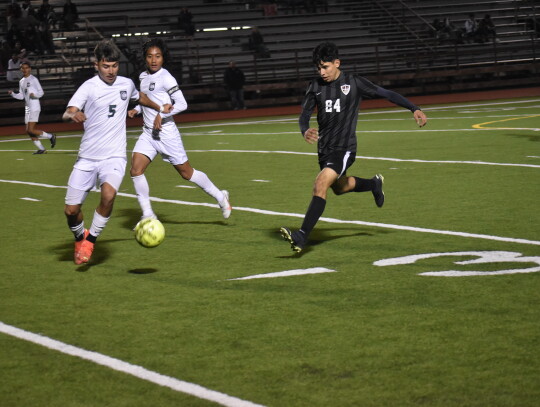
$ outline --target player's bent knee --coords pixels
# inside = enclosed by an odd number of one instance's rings
[[[80,212],[80,206],[78,205],[65,205],[64,214],[65,212],[66,217],[70,218],[77,217]]]
[[[132,177],[136,177],[140,176],[144,174],[144,170],[143,169],[139,169],[131,168],[130,171],[130,176]]]

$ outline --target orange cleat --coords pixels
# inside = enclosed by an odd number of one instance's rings
[[[86,228],[84,231],[84,236],[82,240],[78,241],[75,242],[74,259],[75,264],[82,264],[84,261],[81,260],[81,250],[83,246],[83,243],[86,242],[86,237],[88,236],[89,232]]]
[[[81,248],[79,252],[79,261],[82,263],[87,263],[90,259],[91,256],[94,249],[94,243],[91,242],[85,239],[82,244]]]

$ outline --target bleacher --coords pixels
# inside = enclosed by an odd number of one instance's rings
[[[70,31],[53,30],[56,56],[32,56],[35,74],[40,80],[45,91],[42,120],[57,120],[76,87],[93,73],[92,50],[99,38],[113,38],[125,54],[121,64],[121,74],[136,78],[141,69],[140,46],[150,36],[160,36],[167,40],[174,60],[169,68],[179,82],[192,111],[228,109],[228,99],[222,83],[222,74],[229,60],[235,60],[248,77],[245,92],[247,108],[299,103],[307,83],[316,73],[311,65],[311,52],[315,45],[328,39],[339,44],[343,68],[363,75],[382,85],[409,95],[467,90],[539,85],[538,65],[539,41],[525,21],[540,14],[534,0],[457,1],[452,3],[442,0],[371,0],[365,1],[329,0],[327,13],[320,4],[316,11],[301,8],[294,13],[278,1],[278,15],[266,16],[256,2],[187,0],[181,2],[161,0],[151,2],[139,0],[76,0],[79,13],[78,28]],[[497,41],[485,43],[455,43],[439,41],[432,36],[431,24],[434,19],[448,17],[456,27],[462,27],[469,13],[474,13],[478,19],[489,13],[497,28]],[[1,78],[0,121],[5,124],[21,122],[22,104],[6,96],[6,81]],[[271,57],[259,57],[247,48],[249,34],[253,26],[259,27]],[[178,28],[177,17],[180,6],[191,10],[197,31],[192,38]],[[63,1],[49,0],[59,13]],[[34,8],[42,1],[32,1]]]

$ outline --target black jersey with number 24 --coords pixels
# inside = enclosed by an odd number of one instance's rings
[[[302,105],[303,110],[311,115],[315,107],[317,107],[317,118],[319,131],[318,152],[320,158],[337,151],[344,151],[357,152],[357,146],[356,129],[360,103],[363,97],[373,98],[383,96],[380,91],[386,91],[363,77],[349,74],[342,71],[339,77],[334,81],[328,83],[319,78],[312,81],[307,90]],[[396,103],[412,110],[417,108],[404,98]]]

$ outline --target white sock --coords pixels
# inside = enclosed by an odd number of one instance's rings
[[[41,141],[37,140],[33,140],[34,145],[39,149],[37,150],[45,150],[44,146],[42,145]]]
[[[191,179],[189,181],[194,183],[205,191],[209,195],[213,197],[219,203],[223,201],[224,197],[223,193],[215,186],[204,172],[194,169]]]
[[[79,240],[80,237],[84,235],[84,222],[79,223],[81,224],[71,227],[70,225],[70,229],[74,235],[76,240]]]
[[[132,178],[138,201],[143,213],[143,217],[148,217],[154,215],[151,204],[149,194],[149,185],[146,178],[144,174],[138,175],[140,176],[130,177]]]
[[[43,130],[41,136],[38,137],[41,139],[50,139],[52,138],[52,134],[48,133],[44,131]]]
[[[89,231],[91,235],[97,237],[99,236],[106,225],[110,218],[110,217],[106,218],[101,215],[96,211],[95,210],[93,219],[92,224]]]

